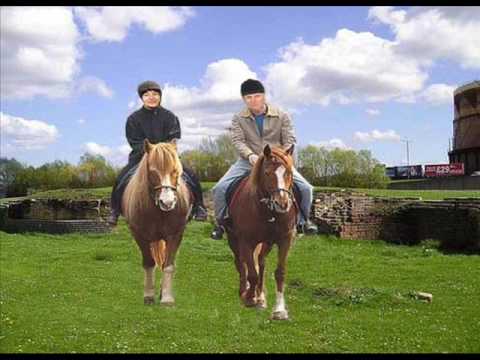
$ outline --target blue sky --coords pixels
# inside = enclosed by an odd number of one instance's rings
[[[480,78],[480,7],[272,7],[211,7],[1,7],[1,156],[11,158],[36,166],[59,159],[77,164],[83,152],[103,154],[113,165],[125,165],[129,149],[123,132],[127,116],[140,106],[135,87],[144,80],[157,80],[164,90],[162,104],[180,117],[183,134],[179,150],[193,149],[204,137],[222,135],[235,112],[243,107],[239,92],[241,82],[249,77],[260,79],[266,85],[268,101],[291,113],[299,146],[314,145],[359,150],[370,149],[375,158],[388,165],[406,164],[406,147],[402,139],[410,139],[410,164],[448,163],[448,143],[452,135],[453,91],[456,87]]]

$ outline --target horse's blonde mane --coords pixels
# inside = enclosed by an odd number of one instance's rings
[[[149,152],[145,152],[135,172],[126,188],[122,202],[126,203],[125,212],[125,217],[128,219],[140,209],[155,206],[149,193],[148,176],[148,166],[153,164],[160,170],[162,175],[167,174],[176,169],[179,175],[178,193],[178,206],[183,206],[186,202],[186,196],[185,192],[181,191],[181,187],[185,185],[181,176],[183,168],[177,153],[175,145],[168,143],[159,143],[152,146]]]

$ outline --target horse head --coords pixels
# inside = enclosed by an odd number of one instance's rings
[[[292,156],[294,148],[293,143],[286,151],[276,147],[272,148],[267,144],[264,148],[260,164],[260,173],[258,179],[260,188],[266,196],[262,199],[272,211],[279,213],[285,213],[289,211],[293,203],[293,195],[292,191],[293,183],[293,160]]]
[[[177,191],[177,186],[183,169],[177,153],[176,145],[173,143],[165,143],[151,144],[146,138],[144,144],[144,148],[147,159],[147,166],[149,191],[154,201],[155,205],[159,207],[162,211],[170,211],[174,209],[176,205],[178,196]]]

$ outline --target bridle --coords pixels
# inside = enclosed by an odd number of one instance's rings
[[[259,201],[264,204],[265,204],[268,210],[272,213],[272,217],[266,221],[273,223],[276,219],[274,214],[282,213],[276,210],[275,209],[275,204],[274,195],[278,193],[280,194],[284,191],[286,193],[290,201],[294,202],[294,196],[292,190],[286,189],[278,188],[272,191],[265,191],[265,196],[261,197]]]
[[[265,204],[269,210],[274,211],[275,200],[274,199],[274,194],[284,192],[286,192],[288,197],[293,200],[293,193],[291,190],[283,189],[279,189],[281,188],[268,192],[267,190],[267,196],[260,199],[260,202]]]
[[[162,204],[156,196],[155,197],[156,192],[160,190],[160,192],[164,189],[169,189],[173,191],[174,192],[175,200],[176,203],[178,195],[177,186],[159,184],[161,185],[152,185],[150,181],[150,179],[147,175],[147,181],[149,189],[149,195],[152,200],[153,200],[154,204],[162,210],[167,211],[172,210],[170,209],[165,209],[162,205]],[[147,171],[149,171],[149,159],[147,154],[146,163],[147,167]],[[175,205],[171,208],[173,209]]]

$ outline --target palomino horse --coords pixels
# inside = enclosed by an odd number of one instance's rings
[[[160,297],[161,304],[174,305],[174,297],[172,291],[172,283],[175,266],[175,257],[187,223],[191,200],[189,190],[181,177],[182,171],[182,166],[177,154],[176,145],[171,143],[161,143],[154,145],[145,139],[144,145],[145,153],[135,172],[125,190],[122,200],[122,210],[134,238],[142,254],[145,274],[144,283],[144,304],[153,304],[155,293],[155,265],[163,272]]]
[[[288,313],[285,305],[284,292],[284,284],[287,256],[296,232],[296,208],[292,192],[293,180],[293,161],[292,157],[293,145],[286,151],[266,145],[262,154],[255,164],[245,184],[241,184],[234,201],[233,206],[229,209],[231,221],[226,227],[229,245],[235,255],[235,264],[240,276],[240,285],[239,290],[240,298],[247,307],[254,306],[261,308],[267,308],[264,281],[265,259],[275,243],[278,247],[278,257],[277,268],[275,272],[276,286],[276,302],[272,314],[272,319],[281,320],[288,319]]]

